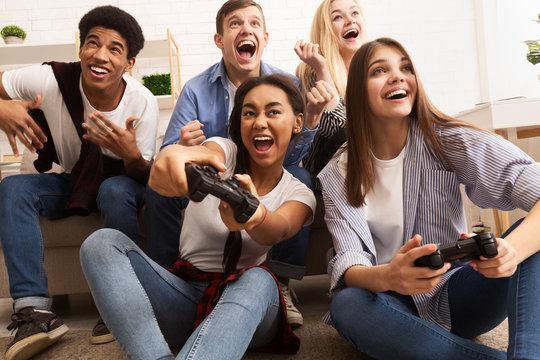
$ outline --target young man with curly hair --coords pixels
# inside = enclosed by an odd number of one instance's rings
[[[53,62],[0,73],[0,129],[6,133],[14,153],[18,153],[16,138],[39,156],[34,165],[41,174],[17,175],[4,179],[0,184],[0,237],[10,281],[10,293],[14,300],[12,322],[8,329],[17,331],[5,354],[5,359],[27,359],[51,345],[67,332],[67,326],[52,312],[43,260],[43,240],[38,217],[59,218],[75,214],[85,214],[99,210],[103,217],[105,227],[118,229],[136,241],[138,232],[137,211],[142,205],[144,190],[154,152],[158,117],[158,105],[152,94],[137,81],[126,74],[134,65],[136,56],[144,44],[144,37],[138,22],[125,11],[112,6],[101,6],[84,15],[79,24],[81,47],[79,52],[80,62],[74,63]],[[54,162],[61,166],[65,172],[58,174],[46,173]]]

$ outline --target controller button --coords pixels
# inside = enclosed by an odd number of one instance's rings
[[[432,267],[437,268],[439,268],[443,266],[444,264],[443,258],[442,258],[441,254],[432,254],[430,257],[430,262]]]

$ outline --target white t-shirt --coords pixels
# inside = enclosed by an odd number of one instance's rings
[[[38,95],[42,95],[42,104],[40,108],[44,113],[49,126],[61,167],[69,173],[79,158],[81,143],[62,96],[51,67],[47,65],[37,65],[19,69],[3,72],[2,83],[9,97],[15,100],[32,100]],[[122,98],[116,109],[102,113],[118,126],[125,129],[125,122],[128,117],[135,116],[139,118],[135,123],[137,145],[144,159],[151,160],[154,155],[159,111],[156,99],[147,88],[126,73],[123,78],[126,83],[126,87]],[[83,92],[81,83],[79,83],[83,100],[85,120],[91,113],[97,111],[91,105]],[[101,150],[106,155],[118,159],[113,153],[106,149]]]
[[[203,201],[198,203],[190,201],[185,211],[179,250],[182,258],[189,261],[200,270],[211,272],[222,272],[223,251],[229,231],[221,219],[218,207],[220,201],[216,196],[208,195]],[[315,214],[316,201],[312,191],[288,172],[284,170],[283,176],[275,188],[265,195],[258,198],[270,211],[274,211],[287,201],[299,201],[309,206]],[[237,268],[260,264],[265,260],[266,254],[271,247],[261,245],[252,239],[246,231],[241,231],[242,237],[242,249]],[[225,164],[228,169],[223,176],[230,177],[233,173],[236,161],[237,148],[232,140],[218,137],[214,137],[207,140],[218,144],[224,150],[226,159]],[[313,220],[313,216],[304,225],[309,225]]]
[[[234,107],[234,102],[235,96],[237,89],[237,87],[230,81],[228,77],[226,78],[227,82],[227,89],[229,97],[229,101],[228,118],[230,118],[232,112]]]
[[[396,158],[389,160],[381,160],[373,156],[375,168],[375,181],[372,189],[366,194],[365,203],[363,208],[370,231],[372,235],[377,253],[377,263],[382,264],[389,263],[394,256],[403,244],[404,223],[403,206],[403,165],[405,153],[405,147]],[[338,163],[343,174],[346,173],[347,152],[343,151]]]

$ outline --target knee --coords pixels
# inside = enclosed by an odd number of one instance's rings
[[[97,199],[101,210],[108,208],[108,207],[121,205],[131,201],[135,202],[135,194],[131,190],[133,184],[130,178],[123,176],[115,176],[117,177],[112,177],[105,180],[100,185]]]
[[[275,299],[277,304],[278,293],[277,284],[273,276],[267,271],[258,267],[254,267],[242,274],[241,278],[242,288],[246,289],[251,293],[251,297],[255,297],[256,301],[259,302],[270,301],[271,299]]]
[[[112,254],[114,251],[127,246],[132,243],[130,239],[121,232],[113,229],[99,229],[90,235],[83,243],[80,248],[80,260],[83,268],[97,261],[105,261],[112,258]]]
[[[24,185],[24,179],[16,175],[7,177],[0,182],[0,204],[9,206],[10,208],[14,204],[23,199],[27,197],[28,193],[26,188]]]
[[[348,323],[352,321],[357,313],[363,309],[367,309],[367,303],[373,299],[372,293],[366,290],[357,288],[345,288],[334,295],[330,305],[330,315],[337,328],[341,328],[346,327]]]

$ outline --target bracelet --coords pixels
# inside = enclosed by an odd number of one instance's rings
[[[251,231],[252,230],[261,225],[265,220],[268,213],[268,209],[261,203],[263,210],[264,208],[264,213],[261,220],[255,225],[251,227]]]

